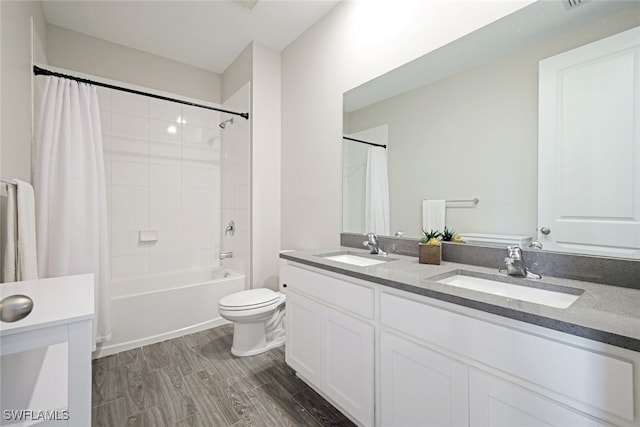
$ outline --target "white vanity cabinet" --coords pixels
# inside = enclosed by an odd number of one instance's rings
[[[0,322],[0,406],[3,418],[0,425],[24,426],[29,425],[60,425],[84,427],[91,425],[91,367],[92,329],[94,314],[94,279],[92,273],[71,276],[59,277],[0,284],[0,300],[12,295],[20,294],[30,297],[33,302],[33,309],[29,315],[19,321],[8,323]]]
[[[468,409],[468,370],[467,366],[451,358],[445,356],[426,347],[387,332],[382,332],[381,339],[380,375],[381,391],[381,426],[469,426]]]
[[[395,295],[382,292],[380,313],[382,330],[381,385],[381,404],[382,425],[416,425],[414,421],[428,407],[434,406],[438,419],[423,425],[454,426],[540,426],[545,425],[560,426],[639,425],[637,387],[640,358],[637,353],[631,352],[530,325],[518,325],[512,321],[489,315],[474,317],[477,313],[444,303],[433,305],[414,296]],[[404,388],[397,384],[402,381],[409,387]],[[409,400],[414,403],[407,408],[405,402]],[[405,379],[395,378],[400,373]],[[416,377],[411,378],[411,368]]]
[[[283,261],[281,272],[283,290],[287,293],[286,340],[286,361],[304,379],[355,421],[364,426],[439,426],[615,426],[640,427],[640,353],[500,316],[311,267],[291,261]]]
[[[321,360],[320,356],[321,341],[320,336],[323,326],[323,307],[316,302],[294,292],[287,292],[285,325],[286,333],[286,362],[302,377],[315,384],[320,384],[320,368]]]
[[[514,426],[573,426],[596,427],[608,425],[571,410],[559,403],[547,399],[529,390],[477,369],[469,368],[469,426],[486,426],[491,427]]]
[[[373,426],[374,396],[374,328],[373,323],[374,289],[327,276],[304,268],[285,264],[281,272],[283,291],[287,293],[286,338],[286,361],[302,378],[354,420],[365,426]]]

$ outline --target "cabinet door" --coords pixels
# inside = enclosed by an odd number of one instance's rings
[[[286,343],[285,352],[286,362],[302,377],[314,384],[318,384],[320,380],[320,368],[322,321],[324,315],[322,306],[293,292],[288,292],[287,296],[285,321],[286,329]]]
[[[374,326],[342,313],[328,308],[326,310],[324,349],[323,354],[325,378],[324,386],[327,394],[331,398],[348,413],[365,426],[373,426],[374,394]]]
[[[450,358],[392,334],[383,331],[381,341],[381,417],[383,426],[468,426],[468,367]]]
[[[582,414],[576,413],[557,403],[546,399],[526,389],[481,371],[471,368],[469,374],[469,390],[470,426],[510,427],[514,426],[525,427],[574,426],[572,427],[585,426],[593,427],[605,425]]]

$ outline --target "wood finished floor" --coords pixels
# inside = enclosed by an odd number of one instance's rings
[[[298,378],[284,360],[284,346],[256,356],[239,358],[230,354],[233,325],[225,325],[220,327],[127,351],[93,361],[92,368],[92,426],[130,426],[171,427],[202,426],[208,427],[229,426],[237,427],[260,426],[351,426],[355,425]]]

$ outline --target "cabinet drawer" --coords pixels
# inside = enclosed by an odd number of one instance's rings
[[[484,321],[419,302],[387,294],[381,294],[381,318],[382,324],[525,380],[588,405],[586,409],[581,406],[581,410],[593,413],[592,407],[605,411],[630,421],[634,420],[633,362],[609,356],[583,348]]]
[[[283,281],[288,287],[284,289],[291,289],[301,292],[319,299],[327,303],[344,309],[368,319],[373,319],[374,313],[374,290],[370,288],[304,269],[287,263],[283,268],[282,275]]]

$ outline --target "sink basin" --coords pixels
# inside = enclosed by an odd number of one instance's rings
[[[352,265],[359,266],[368,266],[385,263],[396,259],[392,258],[387,258],[380,255],[373,255],[369,256],[362,254],[357,254],[350,252],[337,252],[339,253],[334,253],[319,255],[321,257],[325,259],[339,262]]]
[[[512,279],[508,277],[493,276],[480,273],[470,272],[459,270],[440,278],[436,277],[431,279],[444,284],[486,293],[557,308],[566,308],[572,305],[581,295],[585,291],[578,289],[565,287],[539,282],[532,283],[528,281],[520,284],[512,282],[520,279]]]

